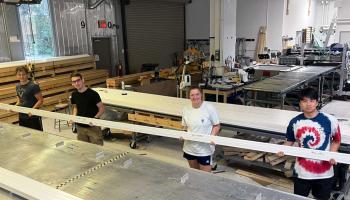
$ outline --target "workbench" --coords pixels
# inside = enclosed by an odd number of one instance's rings
[[[289,72],[294,71],[302,67],[303,66],[298,66],[290,65],[292,66],[284,65],[271,65],[273,64],[266,65],[260,64],[262,65],[257,65],[253,67],[255,71],[254,75],[254,79],[257,80],[261,80],[265,78],[271,77],[277,75],[281,72]]]
[[[223,103],[227,103],[227,99],[230,95],[235,94],[239,91],[242,91],[243,87],[243,85],[239,86],[234,86],[230,89],[211,88],[206,88],[202,89],[202,98],[205,102],[207,95],[215,95],[215,101],[218,102],[219,102],[219,96],[222,96],[223,98]]]
[[[286,94],[290,92],[308,84],[316,80],[318,81],[318,90],[320,103],[322,103],[323,89],[324,84],[325,76],[335,71],[339,67],[333,66],[305,66],[300,68],[293,71],[286,72],[282,72],[277,75],[251,84],[244,87],[245,94],[245,98],[246,102],[252,102],[254,106],[256,103],[271,104],[280,105],[280,109],[284,109],[285,102],[286,98]],[[258,93],[268,94],[268,96],[276,96],[279,101],[267,99],[268,100],[263,100],[258,98]],[[248,92],[252,93],[250,98]],[[333,82],[330,87],[333,88]]]
[[[291,119],[299,114],[301,112],[276,109],[239,105],[211,102],[210,103],[217,109],[221,125],[225,128],[248,133],[252,133],[262,135],[275,136],[273,137],[284,139],[285,135],[286,129]],[[97,88],[93,89],[98,92],[104,104],[110,106],[133,110],[166,115],[181,118],[183,108],[191,103],[189,99],[185,99],[158,95],[113,89]],[[350,132],[346,131],[350,125],[350,120],[348,121],[339,121],[342,134],[342,144],[346,145],[350,145]]]
[[[2,148],[0,154],[0,196],[8,191],[8,197],[12,200],[12,193],[30,200],[38,199],[45,200],[95,200],[99,199],[108,200],[121,199],[160,200],[195,199],[199,200],[210,199],[230,200],[247,199],[275,200],[282,199],[297,200],[306,198],[264,187],[245,183],[197,170],[175,166],[161,161],[126,152],[79,141],[72,140],[58,136],[9,124],[0,123],[0,144]]]

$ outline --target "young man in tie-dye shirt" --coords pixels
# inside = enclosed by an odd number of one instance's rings
[[[341,141],[341,135],[338,123],[336,118],[328,114],[317,111],[318,101],[318,94],[313,88],[305,88],[301,92],[299,105],[303,113],[297,116],[291,120],[287,128],[285,145],[292,146],[296,141],[300,147],[305,148],[327,151],[331,151],[335,152],[339,149]],[[318,199],[327,200],[329,199],[332,188],[334,172],[333,171],[333,166],[337,162],[333,159],[327,161],[323,161],[298,157],[295,164],[294,171],[295,175],[294,184],[294,193],[299,195],[306,196],[312,191],[313,196]]]

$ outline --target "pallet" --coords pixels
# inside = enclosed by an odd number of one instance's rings
[[[135,112],[133,115],[133,113],[129,113],[128,115],[128,119],[131,121],[138,122],[151,125],[164,127],[165,128],[169,128],[179,130],[183,130],[183,127],[180,120],[170,117],[152,114]]]

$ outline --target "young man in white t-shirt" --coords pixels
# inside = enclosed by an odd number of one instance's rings
[[[199,134],[210,135],[217,135],[220,130],[220,124],[219,120],[218,115],[215,108],[211,104],[202,101],[202,94],[200,88],[194,87],[190,89],[189,93],[190,95],[191,105],[184,107],[182,117],[182,124],[186,129],[187,131]],[[212,144],[186,140],[183,147],[184,156],[188,161],[190,167],[193,168],[209,172],[211,172],[211,164],[212,156],[215,150],[215,146]]]

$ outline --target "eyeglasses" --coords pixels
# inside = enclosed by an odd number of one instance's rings
[[[82,79],[78,79],[76,80],[72,80],[72,84],[76,84],[80,82],[81,80]]]

